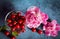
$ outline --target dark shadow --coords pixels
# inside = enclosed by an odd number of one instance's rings
[[[0,25],[1,23],[3,26],[4,22],[3,24],[6,14],[11,11],[14,10],[13,4],[9,1],[2,1],[2,4],[0,6],[0,23],[1,21]]]

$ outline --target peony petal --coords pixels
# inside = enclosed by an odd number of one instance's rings
[[[54,25],[58,24],[57,23],[56,19],[55,21],[54,19],[51,23]]]
[[[45,21],[44,19],[43,24],[45,24],[46,26],[47,22],[46,19]]]
[[[44,13],[42,13],[43,18],[42,16],[42,18],[46,20],[48,20],[48,15]]]
[[[51,32],[51,36],[56,37],[58,35],[56,30]]]
[[[47,24],[48,16],[47,14],[43,13],[41,13],[42,17],[42,20],[44,24]]]
[[[39,8],[35,6],[32,6],[28,8],[27,11],[31,11],[38,12],[41,10]]]
[[[47,27],[43,26],[43,30],[46,30],[46,28]]]
[[[49,31],[45,31],[45,33],[47,36],[51,36],[50,32]]]
[[[60,24],[56,24],[56,30],[59,31],[60,31]]]
[[[46,20],[48,20],[48,15],[44,13],[41,12],[39,8],[35,6],[32,6],[28,8],[27,11],[26,16],[25,14],[27,23],[28,26],[26,27],[32,28],[31,27],[32,26],[34,28],[38,28],[41,23],[47,24],[45,23],[47,23]],[[30,26],[30,27],[29,27],[29,26]]]

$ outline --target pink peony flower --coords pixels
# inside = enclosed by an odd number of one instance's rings
[[[48,20],[48,15],[42,12],[41,12],[39,8],[35,6],[31,6],[33,7],[28,8],[26,14],[25,15],[26,19],[27,27],[32,28],[38,28],[41,23],[47,24],[45,23],[47,23],[46,20]]]
[[[53,22],[47,22],[47,24],[43,26],[43,30],[45,30],[45,34],[48,36],[53,36],[54,37],[58,35],[58,31],[60,31],[60,25],[56,23],[58,22],[55,20],[51,21]]]

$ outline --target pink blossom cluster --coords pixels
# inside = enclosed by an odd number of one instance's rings
[[[44,30],[46,35],[49,36],[53,36],[54,37],[58,35],[58,31],[60,31],[60,26],[57,22],[56,20],[52,20],[52,22],[49,22],[47,21],[49,17],[48,16],[47,14],[42,12],[39,8],[35,6],[32,6],[28,8],[25,15],[26,19],[26,24],[28,28],[38,28],[42,22],[44,24],[43,29]]]
[[[32,28],[38,28],[41,23],[47,24],[45,23],[47,23],[46,20],[48,20],[48,15],[42,12],[41,11],[38,7],[34,6],[31,6],[31,7],[27,9],[27,11],[25,15],[27,23],[27,27]]]
[[[45,34],[48,36],[53,36],[54,37],[58,35],[58,31],[60,31],[60,25],[56,23],[58,22],[55,20],[51,21],[53,22],[47,22],[47,24],[43,26],[43,30],[45,30]]]

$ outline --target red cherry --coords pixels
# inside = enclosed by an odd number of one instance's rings
[[[22,18],[21,20],[20,18],[18,21],[19,24],[22,24],[23,22]]]
[[[23,19],[25,19],[25,17],[23,16],[19,16]]]
[[[17,16],[21,16],[21,12],[17,12]]]
[[[23,25],[22,24],[21,29],[24,29],[26,27]]]
[[[6,31],[4,32],[7,37],[10,33],[11,32]]]
[[[23,21],[23,25],[25,23],[26,19],[24,16],[21,16],[21,17]]]
[[[23,24],[27,23],[26,22],[26,19],[23,19]]]
[[[23,32],[25,32],[25,29],[20,30]]]
[[[11,19],[7,19],[7,22],[10,23],[13,21]]]
[[[16,14],[12,13],[11,16],[12,19],[15,18]]]
[[[15,20],[17,21],[19,18],[16,14]]]
[[[34,28],[30,29],[33,31],[31,32],[36,32],[36,29]]]
[[[17,37],[13,36],[9,39],[17,39],[15,38]]]
[[[27,20],[23,20],[23,24],[25,25],[26,21]]]
[[[14,31],[16,30],[16,27],[12,27],[11,30]]]
[[[21,27],[19,26],[21,25],[17,24],[14,26],[19,29]]]
[[[42,30],[38,30],[38,34],[42,34],[44,32]]]
[[[18,23],[15,21],[14,20],[13,25],[16,25]]]
[[[11,27],[13,26],[12,23],[9,23],[8,26]]]

